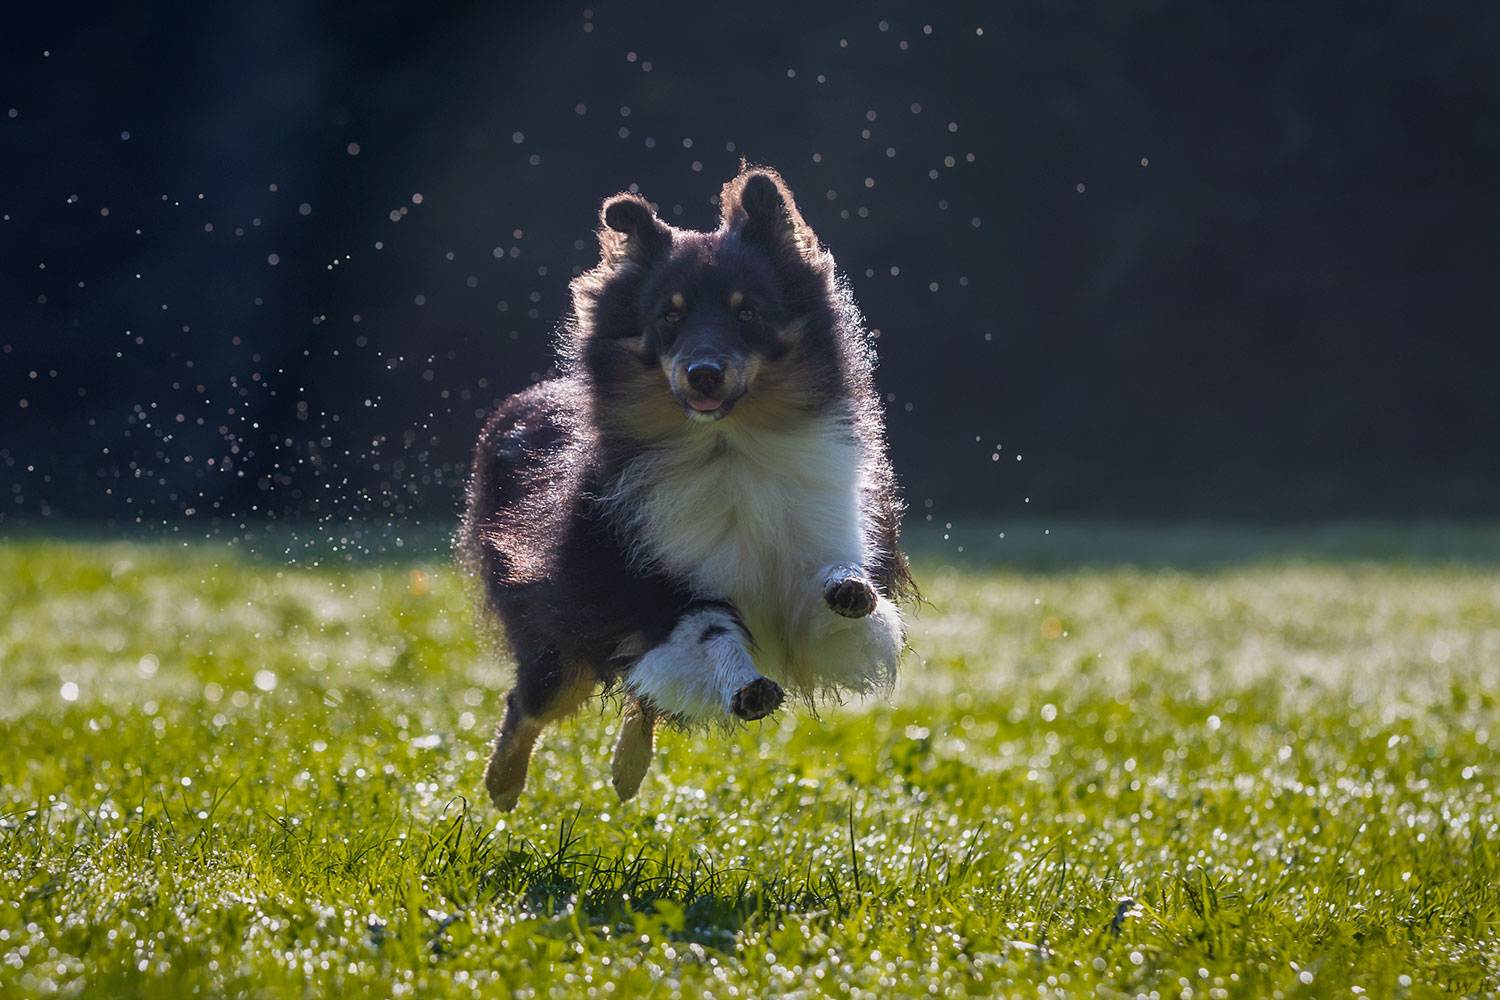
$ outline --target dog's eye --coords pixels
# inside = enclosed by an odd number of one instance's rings
[[[663,318],[666,323],[673,325],[680,323],[683,314],[679,311],[674,309],[666,311],[663,315]]]
[[[746,307],[739,310],[738,315],[739,320],[743,322],[748,322],[754,319],[756,315],[755,311],[748,307]]]

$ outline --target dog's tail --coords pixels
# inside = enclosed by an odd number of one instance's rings
[[[486,604],[495,609],[495,589],[545,577],[550,569],[552,532],[545,529],[550,521],[567,514],[566,485],[577,464],[573,453],[576,443],[573,394],[567,385],[556,381],[540,383],[507,400],[491,415],[479,437],[467,492],[467,505],[456,545],[465,570],[482,584]]]

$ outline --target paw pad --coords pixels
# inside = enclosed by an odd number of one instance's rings
[[[875,608],[877,595],[872,586],[866,581],[857,577],[849,577],[844,579],[830,582],[825,589],[824,596],[831,609],[838,614],[850,618],[859,618],[869,615]]]
[[[748,721],[762,718],[775,710],[782,703],[784,695],[779,685],[769,679],[761,677],[744,686],[734,693],[731,700],[731,710],[737,716]]]

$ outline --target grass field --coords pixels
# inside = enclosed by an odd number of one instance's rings
[[[916,562],[930,604],[913,623],[914,657],[890,699],[752,724],[729,738],[667,733],[639,799],[620,805],[607,784],[616,707],[587,712],[547,735],[519,810],[502,818],[483,799],[482,769],[507,674],[474,636],[463,583],[443,558],[286,564],[217,547],[12,540],[0,549],[0,996],[380,997],[1142,996],[1146,997],[1496,995],[1500,981],[1500,532],[1460,528],[1438,536],[1369,526],[1335,533],[1272,534],[1188,529],[1010,540],[979,530],[963,554],[933,534]]]

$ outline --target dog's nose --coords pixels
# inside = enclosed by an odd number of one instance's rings
[[[690,364],[686,371],[688,384],[698,392],[705,395],[710,395],[719,389],[724,383],[724,367],[716,362],[701,361]]]

